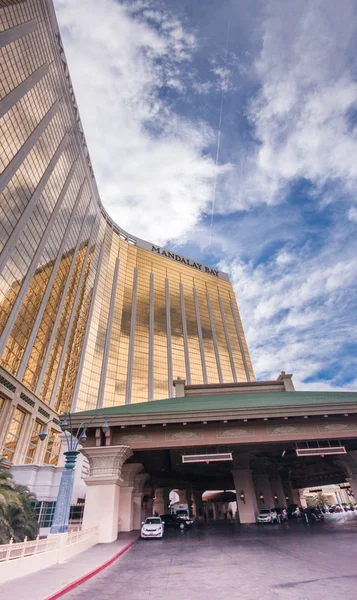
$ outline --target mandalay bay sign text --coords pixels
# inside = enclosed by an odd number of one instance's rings
[[[166,250],[154,245],[153,244],[150,251],[159,255],[170,259],[198,270],[207,274],[226,279],[227,275],[216,269],[209,267],[198,262],[184,257],[176,253]]]

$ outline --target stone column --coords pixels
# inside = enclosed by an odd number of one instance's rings
[[[119,531],[128,532],[133,530],[134,528],[133,522],[134,518],[134,486],[121,486],[120,491],[120,501],[119,524]]]
[[[270,484],[269,477],[269,473],[260,473],[258,472],[253,474],[254,485],[255,489],[257,502],[259,510],[263,508],[274,508],[275,504]],[[262,494],[263,499],[259,498]]]
[[[202,491],[195,491],[193,492],[194,502],[194,506],[193,508],[195,517],[198,519],[200,518],[203,519],[204,509],[202,497]]]
[[[153,515],[154,500],[153,499],[153,490],[146,487],[143,491],[143,495],[145,499],[145,506],[143,510],[143,520],[148,517]]]
[[[297,504],[300,508],[301,507],[300,490],[298,489],[293,488],[292,490],[293,504]]]
[[[164,489],[164,501],[165,511],[164,509],[165,514],[168,513],[170,513],[170,499],[169,497],[171,489],[172,488],[166,487]]]
[[[255,523],[258,512],[258,509],[255,492],[252,476],[252,472],[248,464],[245,466],[241,466],[231,471],[232,472],[237,499],[237,509],[240,523],[244,524],[251,523]],[[241,499],[241,494],[244,495],[244,500]]]
[[[147,473],[141,473],[136,475],[134,480],[133,511],[133,529],[138,531],[141,527],[141,524],[144,519],[143,499],[144,495],[143,490],[145,484],[149,476]]]
[[[143,466],[139,463],[126,463],[122,469],[122,481],[120,489],[120,494],[119,531],[132,531],[134,528],[134,509],[135,511],[134,503],[135,481],[136,476],[143,470]]]
[[[211,504],[211,505],[213,512],[213,519],[216,520],[217,520],[218,516],[217,506],[215,502],[213,500]]]
[[[120,484],[124,482],[121,477],[122,469],[125,462],[132,454],[130,447],[126,446],[104,446],[102,447],[90,447],[82,449],[82,453],[88,458],[90,470],[89,475],[85,480],[87,485],[87,489],[82,528],[85,529],[97,526],[99,527],[99,534],[98,541],[101,543],[110,543],[117,539],[118,532],[120,489]]]
[[[299,489],[296,489],[292,487],[291,481],[289,477],[285,477],[282,481],[282,484],[284,492],[287,505],[288,506],[292,504],[296,504],[300,507],[301,506]]]
[[[281,478],[279,475],[274,475],[270,480],[271,491],[273,496],[274,501],[274,505],[282,508],[286,508],[287,504]],[[275,499],[274,495],[277,495],[277,500]]]
[[[184,490],[177,490],[177,494],[179,495],[179,503],[185,503],[189,504],[188,496],[188,492],[185,488]]]
[[[165,509],[165,499],[164,488],[157,488],[155,489],[154,502],[154,512],[158,514],[160,517],[160,515],[165,514],[166,510]]]

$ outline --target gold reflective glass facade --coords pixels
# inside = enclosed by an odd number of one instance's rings
[[[4,443],[2,450],[1,455],[7,459],[11,462],[13,461],[13,457],[17,448],[22,430],[26,415],[24,411],[17,407],[14,411],[11,421]]]
[[[180,377],[192,384],[244,381],[255,379],[232,287],[224,274],[207,272],[207,268],[162,251],[120,230],[105,213],[99,199],[51,0],[6,0],[0,2],[0,263],[0,365],[57,411],[78,410],[165,398],[174,395],[173,379]],[[28,449],[29,461],[36,449]]]

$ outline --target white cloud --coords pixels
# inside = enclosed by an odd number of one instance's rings
[[[275,378],[281,370],[294,373],[294,380],[299,389],[314,389],[304,380],[316,378],[320,370],[327,371],[338,361],[338,374],[330,377],[330,383],[316,383],[316,389],[354,389],[351,384],[346,388],[338,383],[339,378],[347,380],[354,375],[357,360],[350,356],[346,359],[344,346],[357,338],[357,324],[353,316],[356,309],[356,294],[357,264],[354,250],[343,260],[336,260],[336,246],[307,257],[304,251],[296,255],[293,271],[288,262],[272,262],[256,265],[236,260],[229,264],[220,263],[220,267],[230,272],[251,353],[256,375],[259,379]]]
[[[232,175],[231,187],[237,190],[235,202],[231,197],[222,199],[222,209],[228,212],[238,208],[245,208],[262,203],[275,204],[284,200],[292,183],[299,178],[310,180],[319,190],[323,190],[326,184],[339,182],[343,192],[355,197],[357,182],[357,132],[350,119],[351,113],[357,109],[357,85],[355,73],[356,5],[355,0],[344,0],[343,9],[333,0],[302,0],[292,4],[283,0],[271,0],[266,3],[266,16],[262,25],[262,46],[260,54],[253,62],[259,90],[249,107],[249,119],[251,123],[253,141],[247,154],[247,146],[244,155],[239,159],[237,169]]]
[[[351,207],[348,212],[348,216],[349,220],[353,222],[357,222],[357,207]]]
[[[278,265],[285,265],[293,263],[295,259],[294,254],[288,251],[284,248],[278,254],[276,258],[276,261]]]
[[[190,68],[190,61],[196,46],[195,38],[174,15],[162,10],[153,10],[149,1],[120,4],[114,0],[83,0],[78,3],[71,0],[55,0],[56,8],[82,120],[101,196],[105,206],[118,225],[141,237],[161,243],[170,238],[178,238],[195,226],[203,212],[211,201],[212,183],[215,175],[226,171],[225,166],[217,167],[205,151],[214,139],[214,134],[205,123],[178,116],[160,92],[166,88],[180,92],[184,91]]]

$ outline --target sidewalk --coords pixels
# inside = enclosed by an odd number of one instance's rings
[[[70,560],[64,563],[53,566],[28,576],[9,581],[1,585],[0,590],[0,600],[42,600],[46,600],[65,587],[101,566],[138,538],[138,532],[131,532],[127,533],[121,533],[116,541],[110,544],[98,544],[74,557]]]

